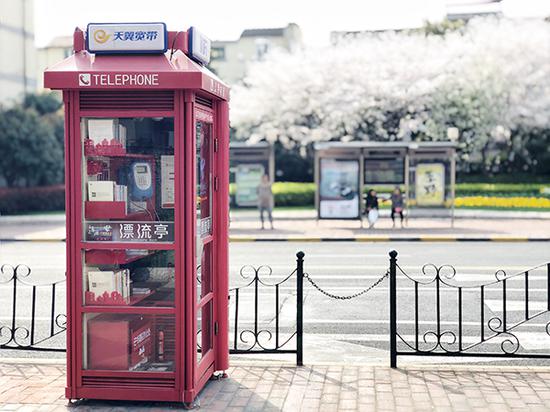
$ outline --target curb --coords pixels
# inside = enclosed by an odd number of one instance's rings
[[[229,237],[229,243],[252,242],[550,242],[550,237],[528,237],[506,236],[482,237],[466,237],[444,236],[423,236],[403,237],[381,236],[359,237],[342,237],[338,238],[324,237],[298,237],[284,238],[252,237],[240,236],[238,237]],[[20,238],[0,238],[0,242],[65,242],[65,239],[41,238],[34,238],[30,239]]]
[[[428,236],[406,237],[379,236],[363,237],[329,238],[331,237],[303,237],[281,238],[269,238],[247,237],[230,237],[229,241],[234,243],[243,242],[550,242],[550,238],[546,237],[522,237],[512,236],[506,237],[502,236],[486,237],[466,237],[444,236]]]
[[[394,370],[411,371],[417,370],[422,371],[440,372],[445,371],[470,371],[474,373],[549,373],[549,366],[527,365],[500,365],[472,363],[465,364],[459,363],[436,364],[435,362],[417,363],[403,361],[404,365]],[[233,358],[231,367],[237,368],[248,367],[276,367],[301,369],[310,367],[323,366],[350,366],[367,367],[390,370],[389,361],[385,358],[381,358],[371,362],[355,362],[351,363],[334,361],[334,362],[321,361],[307,362],[302,366],[296,366],[295,361],[275,359],[249,360],[240,357],[238,358]],[[39,366],[43,365],[62,366],[66,366],[66,358],[57,359],[35,358],[0,358],[0,364],[11,365],[32,365]],[[429,358],[434,360],[439,357],[435,356]]]
[[[66,239],[62,238],[57,239],[51,238],[32,238],[28,239],[24,238],[0,238],[0,242],[38,242],[42,243],[47,242],[65,242]]]

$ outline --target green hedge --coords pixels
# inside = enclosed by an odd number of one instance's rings
[[[53,186],[22,188],[4,188],[0,189],[0,215],[7,215],[34,212],[61,211],[65,209],[65,192],[64,185],[55,185]]]
[[[273,192],[276,206],[306,206],[313,205],[315,201],[315,189],[316,185],[313,183],[280,182],[279,182],[275,182],[273,185]]]
[[[544,188],[550,188],[550,182],[545,184],[543,183],[497,183],[493,184],[489,183],[460,183],[456,185],[456,192],[457,196],[489,195],[514,196],[540,196]]]
[[[548,197],[549,195],[542,192],[544,188],[550,188],[550,182],[545,184],[541,183],[534,184],[532,183],[519,184],[521,183],[499,183],[495,184],[485,183],[460,183],[456,185],[456,196],[496,196],[500,197],[521,196],[525,196]],[[315,195],[315,183],[277,182],[273,184],[273,190],[276,206],[313,206]],[[388,193],[392,191],[394,186],[390,185],[379,185],[374,188],[379,192],[384,193]],[[231,183],[230,192],[233,196],[235,192],[235,185]]]

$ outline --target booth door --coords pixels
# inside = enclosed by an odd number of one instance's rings
[[[147,117],[129,110],[121,117],[101,117],[91,110],[84,111],[86,95],[81,97],[80,147],[76,147],[76,163],[82,180],[73,188],[80,203],[82,225],[79,234],[80,263],[77,267],[78,287],[82,292],[77,297],[81,350],[79,363],[81,371],[78,386],[89,391],[115,391],[111,388],[131,387],[142,390],[142,396],[153,396],[155,379],[162,380],[166,399],[175,399],[173,393],[177,386],[176,370],[179,360],[176,326],[180,317],[177,306],[180,281],[178,274],[181,245],[175,231],[175,213],[174,157],[176,153],[174,135],[180,133],[171,111],[150,113]],[[132,101],[133,94],[123,101]]]
[[[197,354],[198,372],[196,378],[199,379],[214,361],[214,302],[213,249],[214,245],[212,216],[213,202],[213,175],[212,171],[213,161],[213,126],[210,115],[197,110],[196,117],[196,232],[197,294]]]

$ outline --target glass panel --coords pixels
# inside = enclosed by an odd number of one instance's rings
[[[203,309],[198,309],[197,330],[200,337],[197,343],[197,361],[200,361],[213,347],[213,301],[211,300],[201,308]]]
[[[90,370],[148,371],[157,371],[162,372],[174,370],[175,348],[175,316],[171,315],[112,314],[86,313],[83,318],[83,368]]]
[[[212,154],[212,125],[201,121],[197,121],[196,126],[196,154],[197,180],[196,184],[197,190],[197,236],[202,238],[211,234],[212,230],[211,210],[212,208]]]
[[[202,274],[202,258],[203,254],[204,244],[200,239],[196,239],[196,255],[195,253],[197,269],[196,270],[197,297],[198,301],[202,295],[202,284],[201,286],[202,278],[201,280]]]
[[[174,242],[174,118],[161,118],[81,118],[82,153],[83,235],[86,241],[121,241]]]
[[[174,306],[174,297],[175,261],[174,251],[168,250],[112,249],[108,250],[91,249],[83,252],[83,300],[85,305],[144,306],[151,307]]]
[[[201,301],[201,298],[205,296],[212,291],[212,254],[211,252],[212,242],[209,242],[201,249],[200,264],[197,268],[197,302]]]

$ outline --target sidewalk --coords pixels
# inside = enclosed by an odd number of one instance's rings
[[[275,230],[261,230],[257,210],[236,210],[231,212],[230,236],[232,241],[376,241],[533,241],[537,240],[550,241],[550,212],[521,212],[469,210],[457,211],[453,226],[450,217],[426,217],[427,211],[416,211],[406,220],[404,229],[399,224],[393,229],[388,210],[381,210],[379,220],[373,229],[368,229],[368,223],[365,219],[362,225],[359,220],[317,220],[314,210],[274,211],[274,220]]]
[[[450,366],[412,366],[392,370],[386,366],[352,365],[309,365],[302,367],[261,363],[241,363],[228,370],[228,379],[211,381],[199,396],[198,403],[201,411],[352,411],[394,410],[409,411],[542,411],[550,409],[550,369],[534,367]],[[65,367],[57,364],[13,363],[0,363],[0,411],[37,411],[96,410],[109,411],[152,410],[183,410],[183,404],[171,403],[123,402],[86,400],[69,407],[64,397]]]
[[[374,229],[367,229],[367,221],[362,226],[359,220],[317,220],[313,210],[278,210],[274,212],[275,230],[261,230],[257,210],[231,210],[230,241],[550,241],[550,212],[520,212],[474,211],[469,210],[457,211],[458,215],[452,228],[450,217],[424,217],[414,214],[407,220],[404,228],[393,228],[387,210],[381,210],[381,216]],[[65,239],[65,226],[64,215],[5,216],[0,217],[0,241],[21,240],[48,241],[59,241]]]

